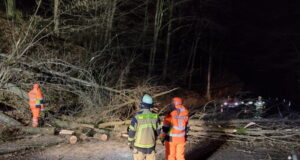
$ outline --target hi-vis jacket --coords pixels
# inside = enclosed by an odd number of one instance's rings
[[[188,116],[188,112],[186,108],[182,105],[176,105],[174,109],[169,114],[164,117],[163,126],[163,132],[161,136],[167,141],[172,142],[181,143],[185,143],[186,139],[186,136],[189,129],[188,121],[189,117]]]
[[[142,152],[146,153],[150,152],[155,149],[156,141],[157,138],[160,134],[160,129],[161,131],[160,125],[160,121],[158,115],[152,112],[148,109],[141,109],[141,111],[137,113],[134,117],[131,122],[131,124],[129,127],[129,135],[128,139],[129,143],[133,143],[134,147],[141,151]]]
[[[29,99],[29,104],[31,108],[39,108],[43,109],[44,107],[44,101],[41,90],[39,89],[33,88],[35,89],[33,89],[28,93]]]

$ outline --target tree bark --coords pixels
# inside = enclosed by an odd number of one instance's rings
[[[57,126],[61,128],[74,129],[85,127],[86,128],[93,128],[91,129],[95,128],[94,125],[90,124],[84,124],[73,122],[68,121],[64,121],[56,119],[51,122],[53,122],[55,126]]]
[[[10,19],[14,19],[16,15],[16,1],[14,0],[7,0],[6,3],[6,10],[7,18]]]
[[[117,125],[129,125],[131,122],[131,120],[128,120],[124,121],[110,122],[102,123],[97,126],[100,128],[104,128]]]
[[[22,124],[14,119],[8,116],[1,112],[0,113],[0,122],[4,123],[4,124],[9,126],[12,127],[21,126]]]
[[[20,131],[27,133],[34,134],[41,134],[54,135],[55,133],[55,128],[51,127],[19,127]]]
[[[0,144],[0,155],[16,152],[25,150],[30,149],[38,149],[40,148],[55,145],[64,142],[65,140],[64,138],[57,136],[38,136],[40,137],[36,137],[29,139],[25,139],[17,141],[6,143]]]
[[[169,57],[171,44],[172,28],[173,11],[173,4],[174,4],[173,0],[168,0],[169,8],[169,17],[168,26],[167,35],[166,46],[165,55],[163,71],[163,80],[165,80],[167,76],[168,65],[168,61]]]
[[[209,53],[208,67],[207,82],[207,87],[206,96],[208,100],[211,100],[211,81],[212,67],[212,53]]]
[[[59,0],[54,0],[54,9],[53,13],[54,19],[54,33],[57,35],[59,35],[59,28],[58,30],[59,26]]]
[[[153,45],[152,49],[151,50],[149,61],[149,66],[148,77],[150,77],[154,69],[156,55],[158,42],[159,35],[161,28],[162,23],[163,13],[164,0],[157,0],[156,9],[155,17],[154,28]]]

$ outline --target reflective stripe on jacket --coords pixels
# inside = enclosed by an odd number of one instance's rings
[[[176,106],[172,112],[164,117],[163,126],[163,132],[161,136],[166,139],[166,141],[172,142],[183,143],[186,141],[185,136],[186,136],[189,129],[188,122],[188,112],[183,105],[176,105]]]
[[[133,118],[129,127],[129,135],[128,139],[129,143],[133,143],[135,147],[148,149],[146,148],[154,148],[155,146],[157,137],[160,133],[160,121],[158,115],[152,112],[148,109],[142,109],[141,111],[136,114]]]
[[[29,99],[29,105],[32,106],[44,108],[44,101],[41,90],[39,89],[33,89],[28,93]]]

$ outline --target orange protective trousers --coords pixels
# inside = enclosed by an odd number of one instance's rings
[[[165,159],[168,160],[185,160],[184,154],[185,150],[185,143],[168,142],[166,141],[165,145],[166,147]]]
[[[38,120],[40,116],[40,110],[42,109],[38,108],[34,107],[36,106],[30,106],[30,107],[32,114],[32,127],[38,127],[39,123],[38,124]]]

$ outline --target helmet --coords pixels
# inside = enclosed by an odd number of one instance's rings
[[[148,94],[144,94],[144,96],[142,98],[141,102],[144,103],[149,104],[153,104],[153,100],[151,96]]]
[[[182,105],[182,99],[178,97],[174,97],[172,100],[172,104],[177,105]]]
[[[33,83],[33,88],[40,88],[40,85],[36,83],[34,85]]]
[[[258,96],[258,100],[261,100],[263,98],[260,96]]]

